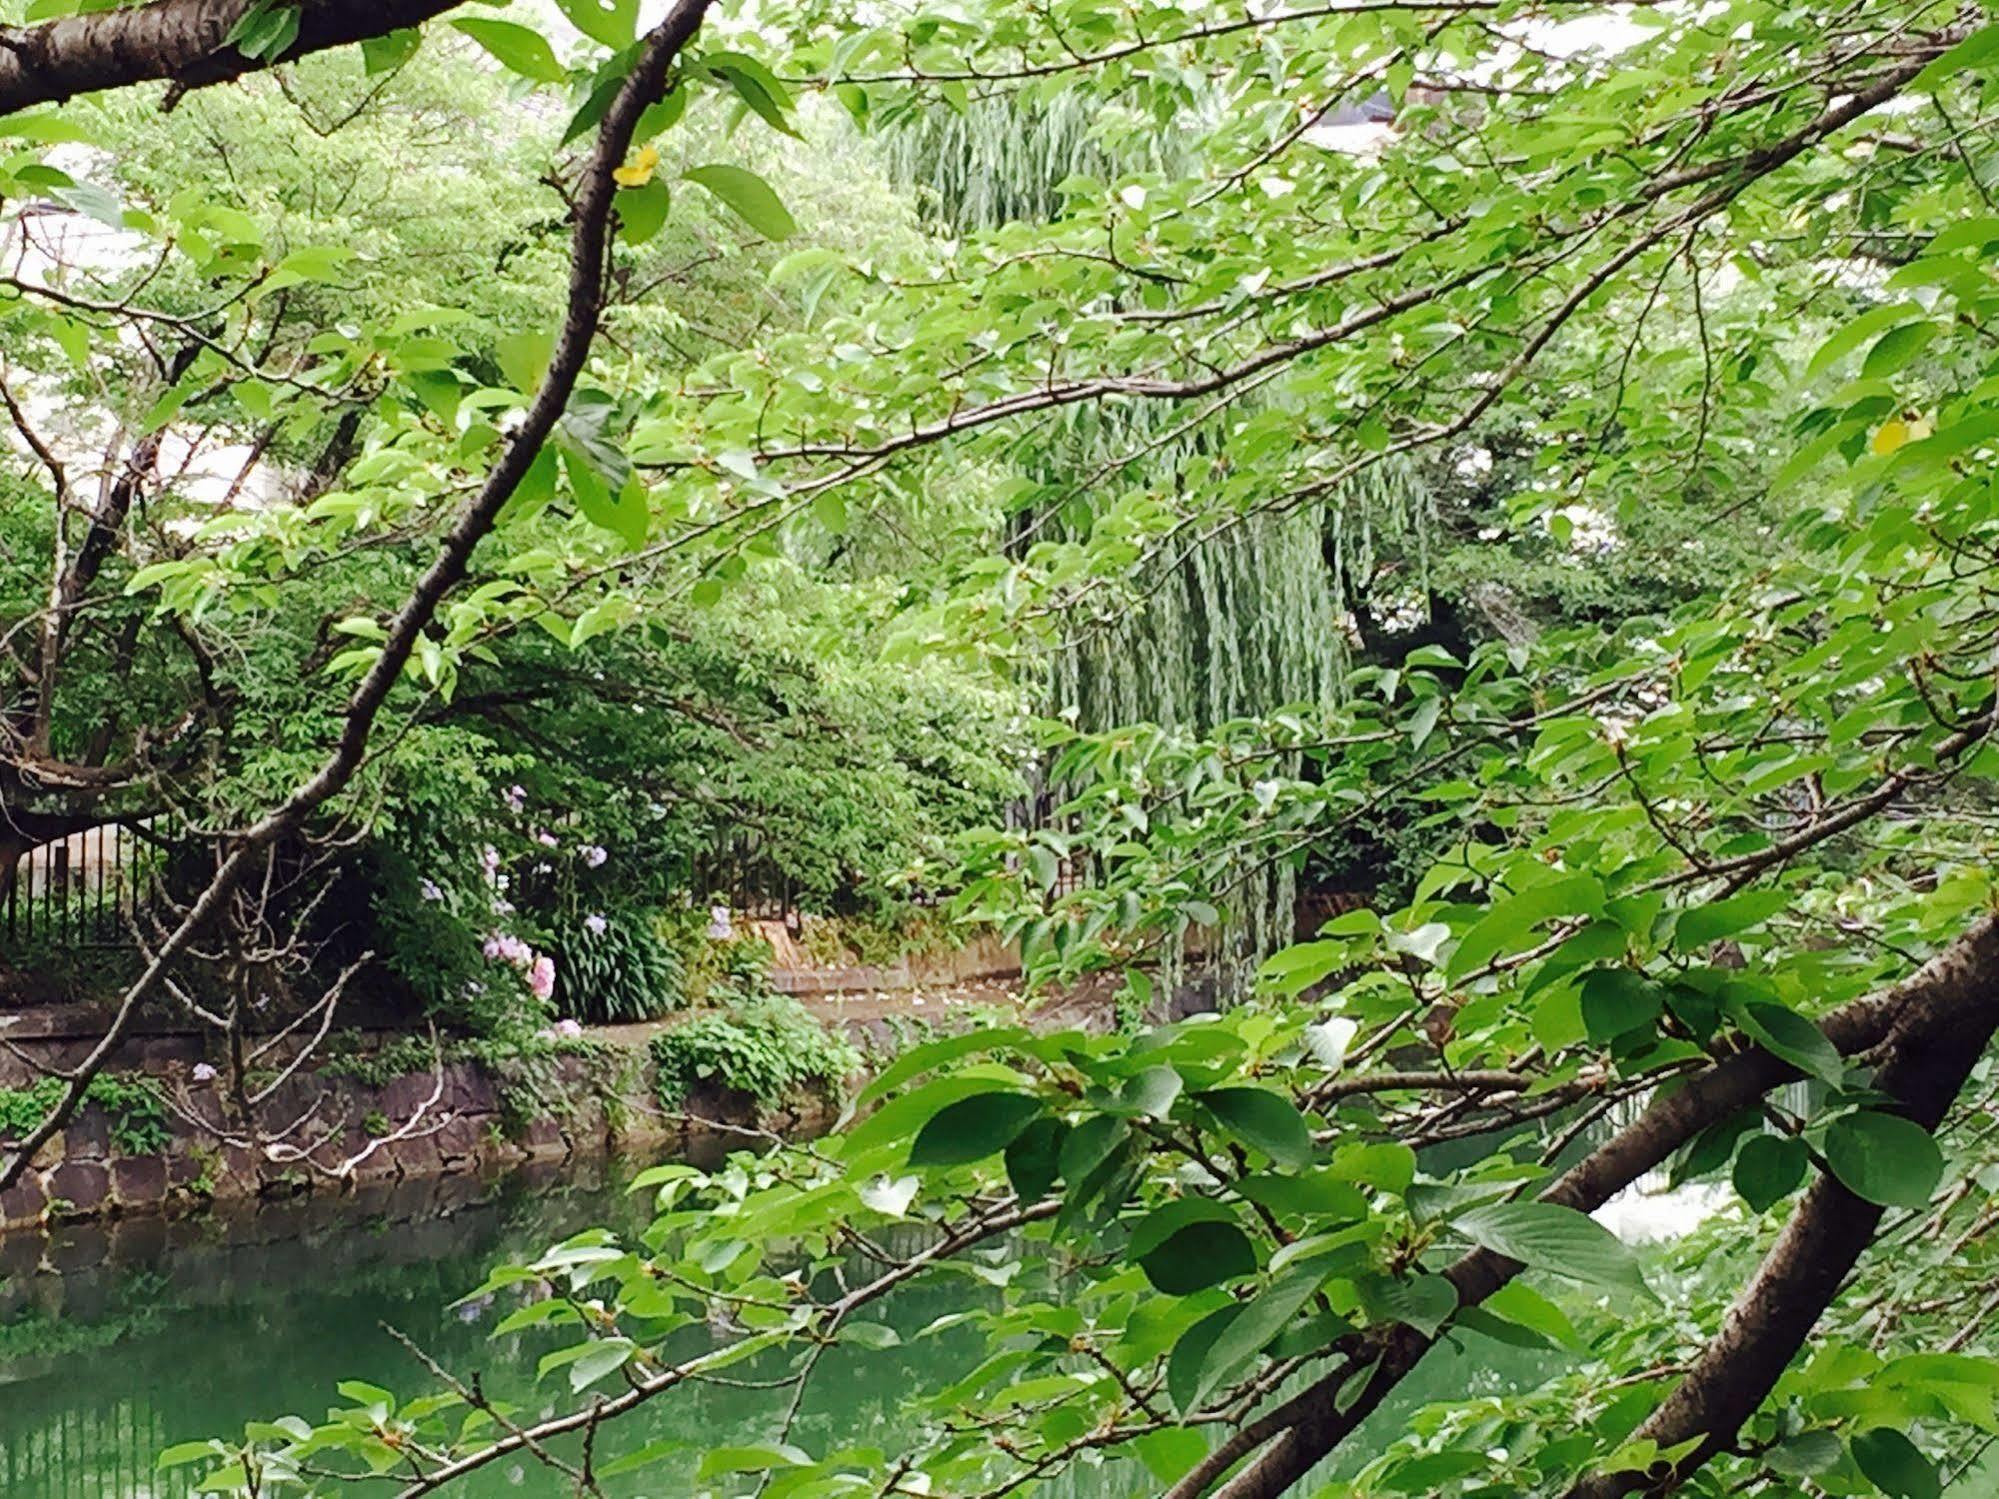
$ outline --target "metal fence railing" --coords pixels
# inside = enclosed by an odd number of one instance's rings
[[[121,824],[105,824],[32,849],[20,857],[0,904],[0,937],[9,953],[38,948],[70,949],[123,946],[131,940],[131,926],[140,912],[155,850]]]
[[[697,902],[727,905],[736,915],[753,920],[783,921],[795,926],[799,913],[799,893],[792,878],[765,849],[762,839],[753,834],[741,833],[725,838],[720,845],[692,861],[690,885]]]

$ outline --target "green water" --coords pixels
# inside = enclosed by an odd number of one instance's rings
[[[48,1238],[0,1239],[0,1493],[11,1499],[119,1499],[190,1492],[188,1470],[156,1473],[152,1457],[164,1447],[288,1413],[321,1418],[340,1379],[363,1379],[409,1394],[429,1388],[428,1378],[382,1324],[399,1328],[462,1378],[477,1374],[490,1395],[518,1401],[527,1416],[552,1407],[559,1382],[537,1391],[534,1363],[561,1335],[531,1332],[494,1340],[488,1329],[507,1308],[450,1308],[492,1266],[594,1224],[636,1227],[635,1208],[604,1168],[571,1167],[569,1176],[525,1175],[494,1184],[443,1182],[335,1202],[308,1201],[172,1224],[79,1225]],[[975,1333],[873,1353],[829,1353],[800,1414],[796,1440],[810,1450],[892,1442],[901,1395],[935,1371],[966,1362]],[[687,1442],[690,1456],[628,1479],[619,1495],[685,1495],[702,1449],[770,1439],[780,1395],[709,1386],[683,1389],[621,1423],[605,1456],[669,1437]],[[559,1481],[544,1470],[504,1461],[452,1491],[469,1496],[557,1493]],[[896,1300],[889,1319],[909,1331],[963,1305],[962,1285],[914,1286]]]
[[[566,1385],[536,1386],[535,1363],[562,1335],[531,1331],[495,1340],[488,1330],[507,1307],[451,1308],[494,1264],[523,1257],[588,1225],[637,1229],[643,1213],[621,1187],[633,1167],[571,1164],[490,1183],[451,1181],[400,1186],[333,1200],[309,1199],[173,1222],[139,1220],[0,1239],[0,1495],[8,1499],[137,1499],[191,1493],[196,1469],[156,1471],[154,1456],[171,1444],[239,1431],[245,1421],[292,1414],[321,1419],[340,1380],[361,1379],[410,1395],[434,1386],[383,1324],[399,1329],[463,1379],[476,1374],[489,1394],[518,1402],[525,1418],[553,1410]],[[962,1372],[981,1356],[981,1334],[962,1328],[876,1352],[832,1350],[821,1361],[793,1432],[798,1445],[819,1453],[859,1445],[895,1450],[905,1395]],[[711,1447],[769,1442],[777,1431],[784,1394],[714,1386],[685,1387],[625,1418],[598,1445],[603,1458],[668,1438],[686,1443],[686,1453],[606,1488],[623,1499],[678,1499],[706,1488],[693,1478],[700,1454]],[[911,1283],[885,1307],[884,1318],[907,1334],[967,1305],[966,1282],[957,1277]],[[1134,1465],[1078,1469],[1035,1491],[1045,1499],[1118,1499],[1153,1488]],[[566,1485],[537,1464],[499,1461],[452,1491],[464,1497],[559,1493]],[[1382,1411],[1391,1431],[1407,1413]],[[745,1364],[732,1377],[773,1373]],[[1451,1377],[1492,1380],[1491,1370]]]

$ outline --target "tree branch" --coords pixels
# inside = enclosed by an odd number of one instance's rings
[[[1380,1362],[1361,1395],[1343,1407],[1337,1402],[1345,1371],[1336,1371],[1244,1428],[1241,1435],[1221,1445],[1169,1490],[1166,1499],[1195,1499],[1240,1460],[1277,1438],[1267,1451],[1218,1491],[1219,1499],[1272,1499],[1288,1490],[1351,1433],[1427,1352],[1434,1340],[1401,1325],[1373,1335]],[[1735,1053],[1676,1089],[1661,1092],[1639,1118],[1561,1177],[1539,1200],[1589,1213],[1668,1158],[1694,1135],[1800,1075],[1795,1068],[1757,1047]],[[1822,1031],[1844,1056],[1866,1051],[1889,1039],[1904,1015],[1946,1012],[1981,998],[1999,970],[1999,917],[1986,916],[1904,981],[1836,1009],[1819,1023]],[[1457,1289],[1461,1306],[1476,1306],[1511,1280],[1524,1267],[1485,1248],[1468,1252],[1444,1272]]]
[[[300,31],[292,45],[276,58],[248,59],[227,38],[256,0],[156,0],[143,6],[64,17],[37,26],[0,28],[0,115],[42,104],[59,103],[80,94],[154,81],[170,81],[181,91],[227,81],[271,65],[415,26],[459,4],[461,0],[300,0]]]

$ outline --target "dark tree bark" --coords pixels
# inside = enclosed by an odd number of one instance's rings
[[[1648,1495],[1667,1495],[1733,1442],[1740,1428],[1764,1402],[1873,1239],[1884,1209],[1855,1195],[1828,1173],[1815,1181],[1715,1337],[1672,1393],[1632,1435],[1667,1448],[1695,1439],[1699,1445],[1678,1460],[1649,1470],[1588,1475],[1570,1490],[1569,1499],[1612,1499],[1641,1490]],[[1954,948],[1951,981],[1928,992],[1900,1015],[1882,1048],[1874,1084],[1907,1118],[1934,1133],[1999,1029],[1999,971]]]
[[[461,0],[301,0],[299,36],[279,59],[249,59],[228,42],[232,30],[255,0],[158,0],[142,6],[62,18],[36,26],[0,27],[0,115],[78,95],[150,81],[168,81],[185,90],[227,81],[279,62],[377,37],[419,24],[459,4]]]

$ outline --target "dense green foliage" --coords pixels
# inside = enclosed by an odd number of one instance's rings
[[[860,1052],[838,1032],[826,1028],[792,997],[765,993],[730,1007],[726,1013],[705,1014],[655,1034],[649,1044],[659,1102],[667,1110],[679,1110],[695,1085],[710,1082],[728,1091],[747,1094],[759,1104],[773,1107],[816,1097],[821,1101],[835,1098],[861,1065]]]

